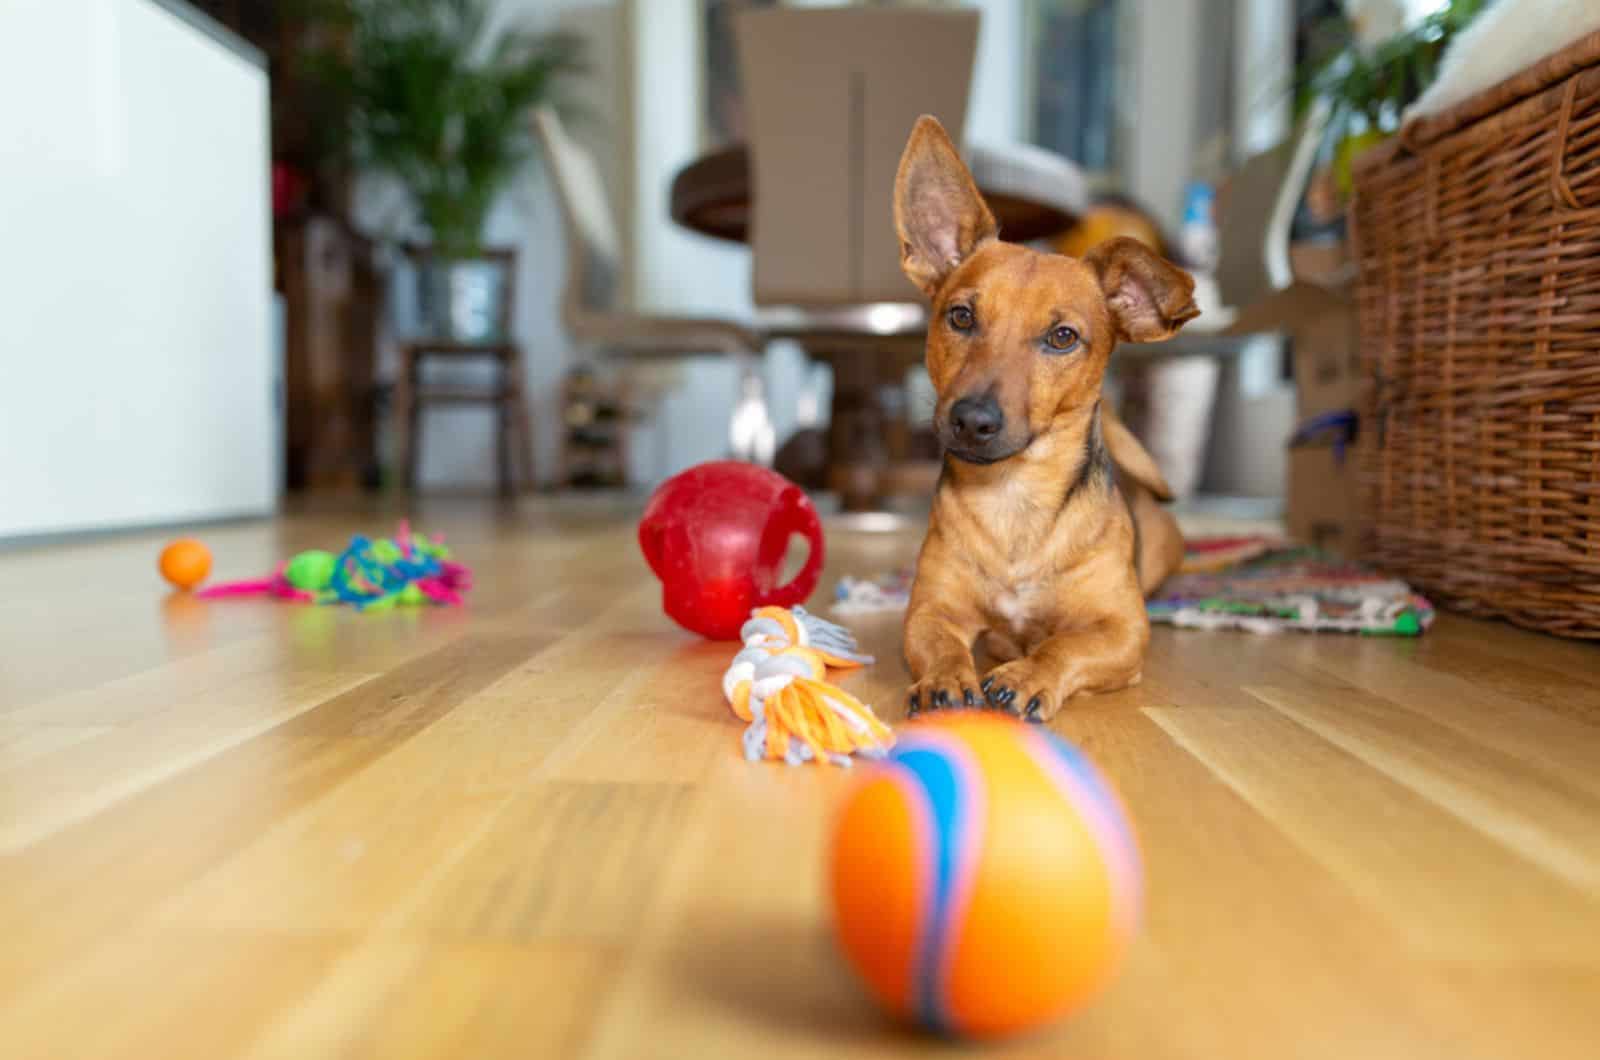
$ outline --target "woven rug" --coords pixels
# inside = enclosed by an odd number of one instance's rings
[[[1197,629],[1238,629],[1261,634],[1288,631],[1358,633],[1372,635],[1418,636],[1427,629],[1435,618],[1433,606],[1404,582],[1386,577],[1371,569],[1307,548],[1268,538],[1200,539],[1188,542],[1186,560],[1180,573],[1169,579],[1147,605],[1152,622]]]
[[[1270,537],[1213,537],[1188,540],[1184,565],[1146,604],[1152,622],[1188,628],[1274,633],[1295,630],[1410,636],[1424,633],[1435,617],[1432,605],[1403,581],[1388,578],[1367,567]],[[832,611],[841,616],[905,609],[913,571],[904,568],[865,578],[843,577],[836,587]]]

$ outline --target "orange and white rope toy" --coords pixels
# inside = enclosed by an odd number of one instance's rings
[[[849,766],[852,754],[868,757],[882,757],[895,741],[891,730],[876,718],[871,708],[826,679],[828,667],[847,669],[873,663],[872,657],[858,652],[856,642],[848,630],[796,608],[767,607],[755,610],[740,632],[745,645],[723,678],[723,690],[736,716],[749,723],[742,740],[747,758],[753,761],[764,758],[796,764],[814,760]]]

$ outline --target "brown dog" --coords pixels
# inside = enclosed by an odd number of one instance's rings
[[[1156,502],[1171,495],[1149,455],[1101,403],[1102,378],[1116,342],[1165,340],[1196,315],[1192,278],[1131,238],[1111,240],[1079,260],[998,241],[996,223],[940,124],[925,116],[915,126],[898,169],[894,215],[904,271],[932,302],[925,360],[939,398],[934,420],[947,456],[911,593],[904,646],[914,682],[909,693],[909,710],[986,705],[1046,721],[1075,693],[1117,690],[1137,682],[1150,635],[1143,597],[1177,567],[1183,550],[1175,519]],[[1001,664],[980,681],[972,650],[979,640]]]

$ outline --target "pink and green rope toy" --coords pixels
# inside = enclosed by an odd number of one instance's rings
[[[460,607],[472,585],[470,568],[452,560],[442,538],[413,533],[403,520],[394,539],[372,540],[357,534],[341,554],[316,549],[299,553],[264,578],[220,584],[195,594],[204,599],[266,596],[293,602],[328,605],[349,604],[360,610],[380,610],[399,605],[414,606],[428,603]]]

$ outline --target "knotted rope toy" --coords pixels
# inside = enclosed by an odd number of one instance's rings
[[[437,604],[459,606],[471,585],[471,572],[466,566],[452,561],[442,539],[411,532],[409,524],[402,520],[395,538],[373,540],[357,535],[339,555],[315,549],[297,554],[264,578],[220,584],[196,594],[203,599],[262,596],[295,602],[322,604],[351,604],[359,610],[379,610],[398,605]]]
[[[742,740],[747,760],[781,760],[793,765],[815,760],[849,767],[852,755],[881,758],[894,743],[893,731],[876,718],[871,708],[826,679],[828,668],[851,669],[874,662],[872,657],[858,652],[854,637],[846,629],[810,614],[802,608],[757,608],[740,631],[744,645],[722,680],[724,693],[735,715],[749,723]]]

